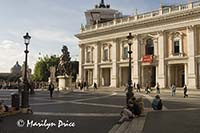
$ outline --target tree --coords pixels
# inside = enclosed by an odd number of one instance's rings
[[[58,57],[55,55],[51,55],[50,57],[47,55],[42,58],[38,58],[40,59],[36,62],[33,76],[33,80],[36,81],[45,81],[47,82],[50,75],[50,73],[49,69],[51,66],[55,66],[57,70],[57,67],[59,63],[59,57]]]

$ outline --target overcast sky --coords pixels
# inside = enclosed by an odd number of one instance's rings
[[[33,69],[36,62],[39,56],[47,55],[54,55],[52,54],[60,55],[61,51],[62,45],[67,45],[69,49],[71,54],[72,60],[79,59],[79,53],[78,40],[73,36],[79,32],[81,23],[85,24],[85,19],[84,12],[88,9],[94,8],[94,5],[100,3],[100,0],[0,0],[0,72],[10,72],[10,69],[18,60],[21,65],[24,60],[24,49],[25,49],[23,37],[27,31],[31,36],[31,42],[29,46],[30,52],[28,56],[28,62],[29,66]],[[105,4],[110,4],[112,8],[116,9],[120,11],[126,15],[131,15],[137,7],[139,13],[141,13],[153,10],[158,9],[160,5],[160,0],[105,0]],[[162,0],[166,4],[172,4],[185,3],[189,0]]]

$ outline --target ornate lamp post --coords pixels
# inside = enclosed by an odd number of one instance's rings
[[[128,55],[129,53],[129,69],[128,73],[129,71],[128,80],[128,92],[126,94],[126,102],[128,105],[128,100],[134,95],[132,91],[132,87],[131,72],[131,56],[132,52],[131,49],[132,41],[133,37],[131,33],[130,32],[128,36],[127,36],[129,48]]]
[[[30,42],[31,36],[30,37],[28,33],[27,32],[25,36],[23,36],[24,40],[24,41],[26,48],[24,52],[25,52],[25,61],[24,76],[24,82],[23,80],[24,84],[24,88],[22,92],[22,108],[25,109],[29,108],[29,97],[28,86],[27,71],[27,57],[29,52],[28,50],[28,46]]]

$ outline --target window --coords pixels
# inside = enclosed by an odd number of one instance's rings
[[[127,59],[128,57],[128,47],[124,47],[123,52],[123,59]]]
[[[89,51],[87,51],[87,62],[88,64],[91,60],[91,52]]]
[[[177,41],[174,41],[174,54],[179,54],[180,52],[180,45],[179,40],[175,40]]]
[[[154,49],[153,40],[152,39],[148,39],[146,42],[146,55],[153,55],[154,53]]]
[[[104,49],[103,54],[103,61],[107,61],[108,59],[108,49]]]
[[[177,32],[179,31],[171,33],[171,42],[172,40],[171,45],[171,55],[174,56],[183,56],[183,40],[182,42],[183,37],[183,33],[181,32]]]

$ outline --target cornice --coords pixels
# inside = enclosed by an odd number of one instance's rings
[[[199,18],[200,8],[195,8],[197,9],[186,10],[181,12],[166,14],[167,15],[158,16],[151,18],[144,19],[127,23],[120,24],[116,25],[112,25],[104,28],[93,30],[81,33],[74,35],[81,40],[84,39],[90,38],[90,39],[97,36],[104,36],[110,34],[114,34],[118,32],[126,32],[131,30],[135,30],[142,29],[148,27],[153,27],[157,25],[164,25],[172,23],[176,23],[182,21],[193,20],[191,19]]]

